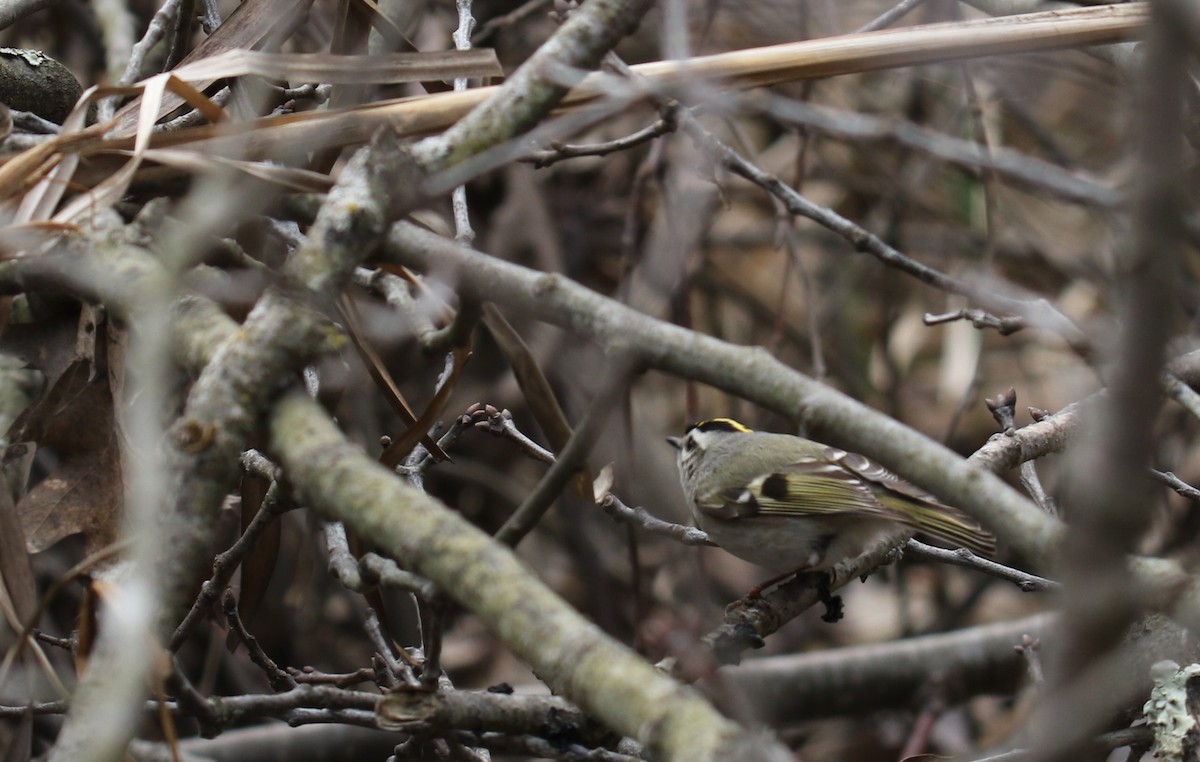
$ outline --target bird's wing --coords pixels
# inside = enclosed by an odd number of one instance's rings
[[[865,456],[831,447],[825,447],[825,456],[827,460],[844,468],[864,480],[916,501],[938,502],[936,497],[914,485]]]
[[[916,528],[922,532],[949,544],[968,548],[986,555],[993,555],[996,549],[994,537],[980,526],[977,521],[959,509],[940,503],[935,496],[923,490],[862,455],[826,447],[826,458],[871,483],[888,491],[878,499],[885,505],[902,500],[902,510],[891,511],[900,516],[899,520]]]
[[[744,487],[727,490],[700,502],[701,510],[715,517],[729,519],[757,516],[832,517],[881,517],[909,526],[922,533],[955,547],[965,547],[988,556],[995,553],[995,538],[961,510],[942,504],[931,494],[908,482],[864,456],[828,447],[822,457],[806,456],[791,464],[754,479]]]
[[[868,483],[852,472],[824,458],[805,456],[791,464],[762,475],[750,481],[746,486],[724,490],[699,501],[700,510],[715,517],[729,519],[761,515],[826,517],[832,515],[884,516],[893,517],[874,495]]]

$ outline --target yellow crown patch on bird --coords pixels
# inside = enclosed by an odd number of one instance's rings
[[[754,431],[737,421],[729,418],[715,418],[702,421],[692,424],[689,429],[697,429],[701,431],[724,431],[744,433],[751,433]]]

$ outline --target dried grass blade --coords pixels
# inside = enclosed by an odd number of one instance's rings
[[[230,167],[252,177],[291,191],[325,193],[333,186],[333,180],[326,175],[298,168],[287,167],[261,162],[245,161],[210,155],[184,149],[149,149],[143,153],[143,159],[198,174],[210,171],[214,164]],[[124,154],[129,152],[114,152]]]
[[[418,420],[377,353],[366,338],[355,305],[347,295],[343,294],[337,300],[338,310],[355,347],[376,384],[381,390],[395,412],[410,430]],[[450,459],[436,442],[422,430],[421,443],[436,457],[443,460]]]
[[[334,84],[391,83],[416,82],[431,79],[453,79],[457,77],[481,77],[502,75],[503,71],[493,50],[487,49],[474,49],[467,51],[448,51],[425,53],[358,54],[348,55],[325,53],[272,53],[250,50],[232,50],[179,68],[174,72],[177,77],[190,81],[206,81],[232,77],[253,76],[297,82],[316,82]]]
[[[1020,53],[1117,42],[1135,38],[1143,28],[1149,13],[1139,4],[1122,4],[847,35],[674,61],[652,62],[631,67],[650,89],[701,81],[719,89],[746,89],[788,81],[994,55]],[[378,103],[356,108],[262,120],[263,130],[231,136],[200,128],[189,132],[191,139],[211,141],[211,150],[294,151],[364,142],[380,125],[388,124],[404,135],[416,136],[444,130],[496,92],[491,86]],[[629,83],[601,72],[590,75],[563,100],[563,110],[593,102],[619,88],[628,91]],[[163,139],[183,142],[190,138],[178,133]]]
[[[227,51],[277,46],[305,19],[313,0],[244,0],[217,29],[180,61],[180,68]],[[138,120],[139,102],[135,100],[121,109],[116,116],[115,134],[126,135],[132,131]],[[184,103],[180,98],[171,97],[163,100],[156,113],[155,121]],[[202,90],[212,82],[195,82],[197,88]]]
[[[918,26],[829,37],[674,61],[661,61],[632,66],[633,71],[661,86],[699,80],[737,88],[750,88],[796,80],[972,58],[1119,42],[1137,38],[1148,20],[1150,12],[1140,2]],[[575,92],[578,97],[595,97],[594,87],[605,75],[591,76]]]
[[[471,347],[457,347],[453,352],[453,364],[449,376],[439,388],[419,418],[402,436],[391,443],[380,456],[380,462],[392,468],[396,467],[412,450],[420,440],[423,433],[429,431],[443,411],[450,395],[456,387],[462,371],[471,355]]]
[[[535,418],[550,444],[553,451],[560,453],[572,436],[572,429],[549,383],[532,354],[528,346],[499,310],[490,302],[483,305],[483,322],[510,364],[518,383]],[[592,488],[593,480],[589,470],[585,466],[573,479],[574,486],[589,503],[593,499]]]
[[[390,49],[400,52],[417,52],[417,47],[403,32],[390,17],[387,13],[383,11],[375,0],[359,0],[360,4],[369,11],[372,27],[384,40]]]
[[[64,152],[37,185],[24,195],[12,222],[18,224],[48,218],[61,199],[64,192],[79,163],[79,155]],[[60,136],[44,145],[53,153],[67,136],[84,130],[89,104],[104,91],[96,86],[86,90],[63,124]]]

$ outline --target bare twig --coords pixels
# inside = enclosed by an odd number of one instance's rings
[[[251,659],[265,673],[272,688],[280,692],[290,690],[297,686],[295,679],[280,668],[265,652],[257,640],[245,627],[238,610],[237,600],[231,592],[227,591],[223,599],[223,609],[227,620],[233,630],[244,644]]]
[[[969,320],[976,329],[991,328],[996,330],[1002,335],[1011,335],[1025,327],[1024,321],[1014,317],[997,317],[983,310],[963,308],[952,312],[935,315],[927,312],[923,319],[924,324],[928,326],[939,325],[960,320]]]
[[[551,0],[528,0],[509,13],[494,17],[481,26],[478,31],[473,34],[471,41],[474,45],[479,45],[485,41],[502,28],[516,24],[525,18],[545,8],[551,4]]]
[[[865,25],[855,31],[859,33],[874,31],[888,27],[923,3],[925,0],[902,0],[898,4]]]
[[[607,421],[616,401],[624,391],[635,364],[630,357],[618,356],[612,360],[589,411],[549,470],[526,500],[509,518],[496,534],[497,540],[514,547],[530,531],[582,465]]]
[[[1043,592],[1057,589],[1061,586],[1057,582],[1004,565],[979,556],[964,548],[950,550],[933,546],[914,540],[909,540],[906,545],[906,553],[916,557],[972,569],[1012,583],[1024,592]]]
[[[1069,319],[1045,300],[1018,300],[955,278],[909,258],[873,234],[830,209],[811,202],[775,176],[754,165],[703,127],[685,110],[680,115],[680,125],[714,160],[780,199],[791,213],[806,217],[842,236],[859,251],[869,254],[883,263],[944,291],[965,296],[989,310],[1010,313],[1027,323],[1059,334],[1078,352],[1085,356],[1092,354],[1090,341]]]
[[[1059,512],[1056,502],[1043,488],[1034,463],[1031,459],[1023,461],[1020,465],[1020,482],[1032,499],[1050,515],[1058,516]],[[1015,414],[1016,390],[1012,388],[994,398],[986,399],[986,403],[993,416],[1000,425],[1005,436],[1014,436],[1016,432]]]
[[[676,524],[659,519],[642,508],[632,508],[627,506],[614,495],[609,493],[601,500],[600,504],[604,511],[615,520],[635,526],[651,534],[668,537],[685,545],[696,546],[716,546],[702,529],[685,525]]]
[[[533,163],[536,168],[544,168],[566,159],[584,156],[603,156],[632,148],[661,136],[675,131],[676,124],[669,110],[662,117],[651,124],[633,133],[610,141],[596,144],[569,144],[557,141],[551,141],[549,149],[532,151],[520,160]]]
[[[470,416],[476,429],[483,430],[513,441],[528,456],[541,462],[552,465],[556,461],[554,454],[539,445],[524,434],[515,426],[511,412],[507,410],[499,410],[493,406],[479,403],[469,408],[464,418]]]
[[[227,589],[231,579],[246,557],[255,547],[271,523],[277,520],[280,514],[296,506],[289,501],[282,498],[279,483],[272,480],[261,507],[237,541],[227,550],[216,557],[213,564],[213,575],[205,581],[199,594],[181,623],[177,627],[168,643],[168,650],[177,651],[195,627],[210,611],[213,604]],[[251,450],[244,453],[242,461],[245,467],[271,479],[278,469],[259,453]]]
[[[1151,468],[1152,475],[1157,479],[1170,487],[1179,494],[1190,501],[1200,501],[1200,490],[1188,484],[1171,472],[1162,472]]]

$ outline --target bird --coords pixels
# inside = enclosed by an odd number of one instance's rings
[[[738,557],[777,572],[825,571],[882,543],[899,544],[919,533],[954,547],[963,547],[990,557],[995,551],[995,538],[964,512],[945,504],[866,457],[794,435],[755,431],[730,418],[715,418],[690,425],[683,436],[667,438],[678,451],[678,465],[682,488],[697,525],[720,547]]]

